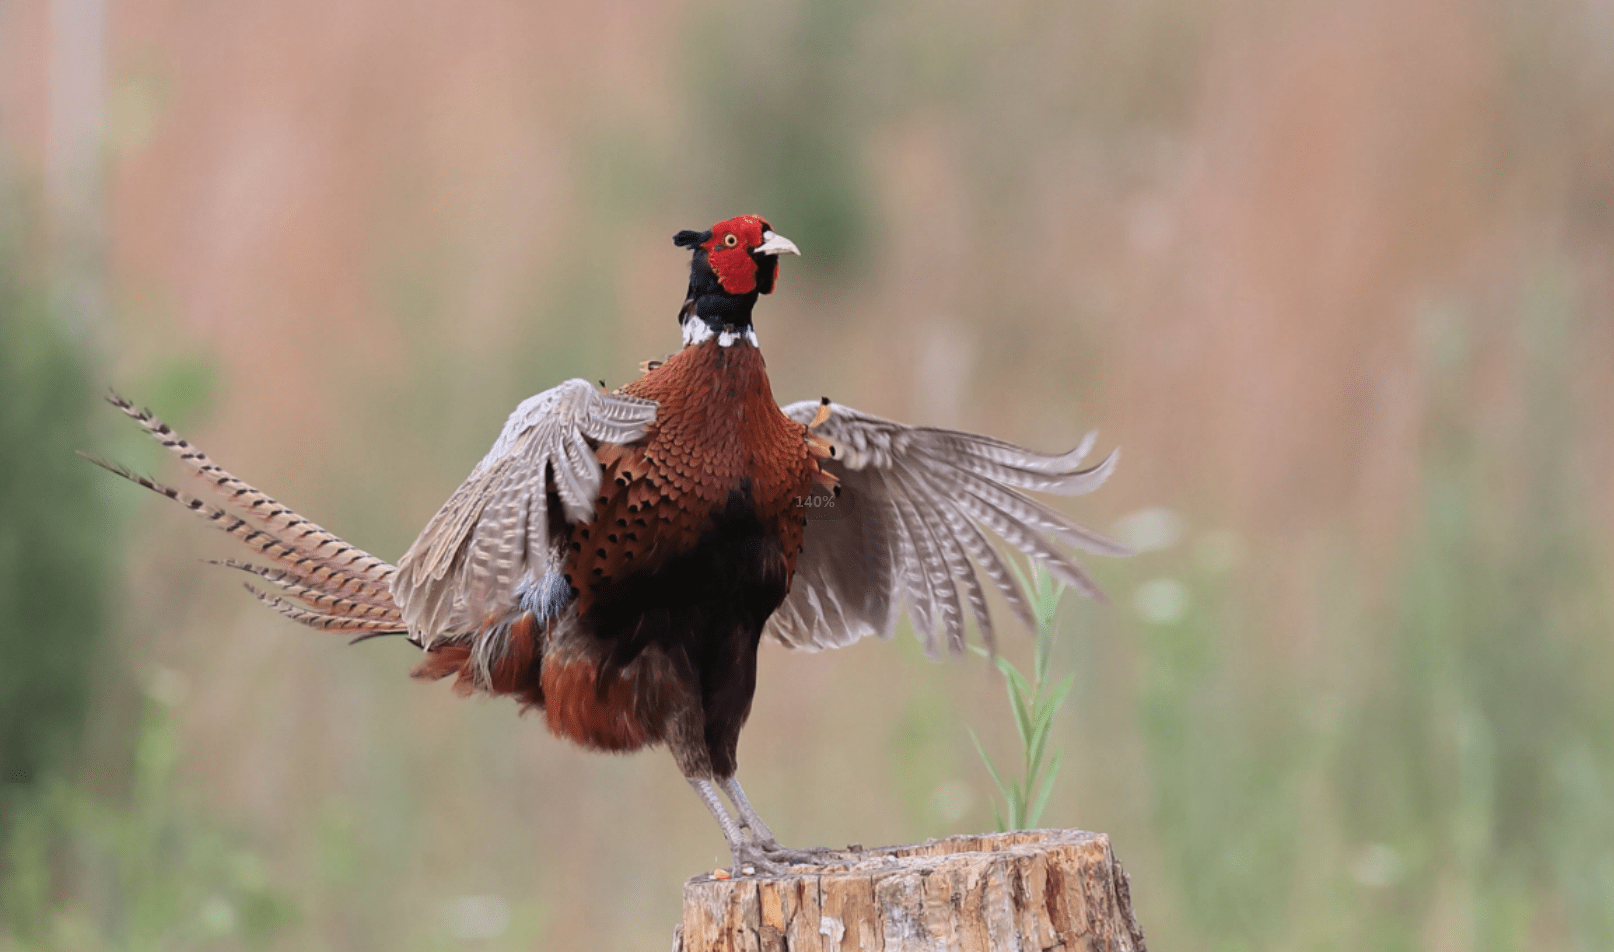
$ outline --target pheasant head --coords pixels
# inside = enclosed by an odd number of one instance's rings
[[[704,231],[684,230],[674,235],[674,244],[693,250],[689,288],[679,319],[685,330],[685,341],[727,331],[738,334],[750,330],[752,309],[759,294],[771,293],[778,277],[778,254],[800,254],[793,242],[774,232],[766,220],[754,215],[742,215],[716,224]]]

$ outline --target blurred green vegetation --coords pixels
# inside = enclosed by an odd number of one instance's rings
[[[0,836],[13,806],[53,773],[72,771],[101,665],[106,636],[108,580],[120,554],[104,495],[96,490],[94,473],[74,453],[89,444],[98,390],[84,344],[51,315],[36,262],[25,256],[19,224],[10,213],[0,224],[0,380],[5,384],[0,406],[0,660],[0,820]],[[18,197],[7,191],[13,210]]]
[[[162,952],[259,946],[298,917],[294,904],[270,886],[265,863],[188,803],[176,783],[179,748],[170,707],[182,689],[175,673],[157,670],[148,689],[150,697],[139,724],[130,789],[126,795],[100,796],[81,784],[57,778],[20,807],[8,844],[6,876],[0,883],[0,950],[25,950]]]
[[[86,724],[94,713],[110,714],[127,679],[108,621],[122,545],[120,509],[109,502],[111,486],[75,452],[104,444],[107,430],[89,343],[72,332],[50,305],[38,261],[27,252],[15,215],[0,224],[0,438],[0,858],[0,950],[166,950],[216,948],[266,937],[293,917],[290,905],[264,887],[264,868],[175,796],[177,737],[164,703],[155,700],[136,728],[104,716],[93,757],[87,751]],[[201,362],[180,360],[151,381],[150,392],[181,411],[208,390],[209,371]]]
[[[1585,487],[1575,482],[1572,393],[1581,356],[1572,349],[1592,318],[1577,309],[1562,269],[1549,269],[1512,312],[1490,321],[1520,358],[1527,394],[1525,411],[1510,425],[1488,430],[1473,427],[1473,376],[1481,371],[1465,340],[1485,316],[1448,310],[1427,314],[1427,368],[1433,388],[1421,492],[1386,606],[1363,605],[1348,578],[1375,568],[1344,561],[1327,599],[1335,606],[1326,636],[1339,642],[1306,663],[1275,663],[1247,627],[1251,609],[1211,573],[1188,571],[1194,608],[1179,620],[1144,628],[1141,711],[1154,790],[1154,832],[1170,865],[1183,920],[1207,949],[1349,948],[1606,949],[1614,946],[1614,644],[1604,637],[1614,623],[1608,564],[1586,515]]]
[[[685,34],[685,67],[700,128],[699,152],[713,160],[694,169],[712,207],[754,209],[776,222],[787,222],[792,239],[813,253],[802,261],[806,269],[833,273],[853,270],[868,247],[869,197],[860,146],[874,117],[867,77],[860,68],[867,58],[866,27],[872,10],[855,0],[830,0],[757,16],[736,16],[717,6],[693,16]]]

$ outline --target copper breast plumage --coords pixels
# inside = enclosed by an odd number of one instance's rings
[[[787,580],[793,572],[806,521],[800,501],[810,493],[818,468],[804,425],[783,415],[775,402],[760,352],[743,342],[725,348],[713,340],[680,352],[621,391],[657,403],[658,412],[645,440],[629,446],[603,445],[597,451],[603,470],[594,521],[573,526],[565,575],[579,594],[579,612],[589,611],[592,595],[640,571],[654,569],[669,556],[690,549],[736,492],[745,497],[765,529],[779,538]]]

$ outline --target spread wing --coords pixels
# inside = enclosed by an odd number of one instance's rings
[[[825,404],[829,415],[811,431],[831,444],[835,455],[820,464],[839,479],[839,497],[812,499],[804,544],[790,593],[765,629],[787,646],[811,650],[844,646],[870,634],[890,636],[904,602],[921,642],[935,656],[939,628],[950,650],[962,651],[966,639],[963,602],[967,602],[986,644],[996,641],[977,567],[1028,625],[1032,622],[1018,581],[982,529],[1045,566],[1054,577],[1090,596],[1102,593],[1058,545],[1109,555],[1129,555],[1129,550],[1077,524],[1018,490],[1074,495],[1090,492],[1105,481],[1119,458],[1116,450],[1094,466],[1078,468],[1096,438],[1090,433],[1075,450],[1061,456],[1044,455],[993,438],[946,429],[907,426],[835,404]],[[819,401],[806,401],[782,408],[787,416],[809,425],[822,410]]]
[[[601,480],[601,466],[590,441],[621,444],[641,439],[656,415],[656,402],[606,392],[582,379],[573,379],[525,400],[511,415],[491,450],[427,525],[399,563],[390,587],[413,640],[427,646],[437,637],[467,634],[516,608],[518,586],[536,587],[550,566],[548,493],[553,488],[567,523],[591,521]]]

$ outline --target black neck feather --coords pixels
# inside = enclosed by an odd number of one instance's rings
[[[743,294],[733,294],[724,289],[710,266],[704,249],[696,248],[693,258],[690,281],[685,306],[680,313],[680,323],[691,310],[715,328],[726,326],[749,327],[752,323],[752,311],[762,287]],[[759,273],[767,273],[771,284],[772,269],[770,260],[765,271],[759,266]]]

